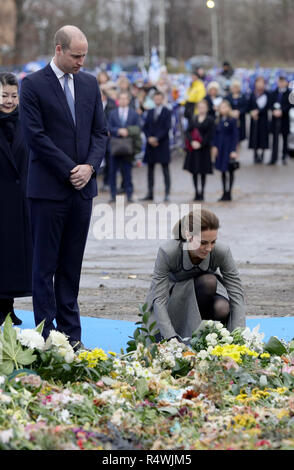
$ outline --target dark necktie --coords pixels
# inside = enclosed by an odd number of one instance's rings
[[[64,76],[64,91],[67,101],[69,108],[71,112],[74,123],[76,123],[75,114],[75,106],[73,97],[71,92],[69,86],[68,82],[69,74],[66,73]]]

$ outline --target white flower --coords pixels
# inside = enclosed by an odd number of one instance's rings
[[[227,343],[230,344],[233,342],[233,337],[229,336],[225,338]]]
[[[4,381],[6,380],[4,376],[0,376],[0,385],[6,382]]]
[[[135,375],[135,373],[134,369],[130,366],[128,366],[130,365],[126,366],[126,371],[128,375],[133,375],[131,376]]]
[[[60,417],[61,421],[62,421],[66,423],[70,423],[70,414],[68,410],[67,409],[63,409],[60,414]]]
[[[223,324],[220,322],[215,322],[215,326],[217,330],[221,331],[223,328]]]
[[[208,326],[213,326],[214,325],[214,321],[212,320],[208,320],[206,324]]]
[[[224,337],[229,336],[230,334],[230,333],[227,329],[223,328],[220,330],[220,334]]]
[[[200,359],[205,360],[208,356],[209,355],[207,351],[205,350],[201,350],[198,354],[198,357],[199,355]],[[213,349],[212,347],[211,349]]]
[[[211,354],[211,353],[213,350],[214,349],[213,346],[209,346],[207,349],[207,353],[210,354]]]
[[[13,437],[13,430],[11,429],[7,429],[9,430],[0,431],[0,441],[4,444],[8,443]]]
[[[151,379],[153,375],[148,369],[143,369],[142,372],[141,376],[147,379]]]
[[[70,346],[67,338],[64,334],[60,332],[55,330],[51,330],[49,336],[46,341],[45,346],[46,349],[49,349],[54,346],[58,348],[62,347],[66,347]]]
[[[45,341],[41,334],[36,331],[36,330],[31,329],[27,329],[21,330],[20,328],[18,332],[17,330],[17,337],[20,342],[23,346],[30,348],[28,349],[33,349],[44,350],[45,345]]]
[[[120,426],[122,423],[122,421],[125,416],[125,415],[124,411],[120,408],[118,408],[114,413],[112,416],[111,420],[110,420],[112,424],[117,425],[115,426]]]
[[[13,400],[12,399],[9,395],[2,393],[0,393],[0,402],[5,403],[9,403]]]
[[[121,367],[121,363],[119,359],[115,359],[113,362],[114,369],[115,368],[119,368]]]

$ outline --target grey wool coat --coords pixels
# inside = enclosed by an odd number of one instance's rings
[[[156,321],[156,325],[163,337],[167,339],[177,335],[183,338],[191,337],[193,332],[200,324],[202,320],[198,308],[194,285],[193,273],[206,271],[215,273],[217,277],[217,293],[228,299],[230,303],[230,313],[227,326],[228,330],[232,331],[237,327],[245,327],[245,305],[241,280],[229,247],[217,242],[210,254],[198,265],[193,265],[184,243],[179,240],[171,239],[159,248],[149,291],[147,297],[148,308],[151,313],[148,324]]]

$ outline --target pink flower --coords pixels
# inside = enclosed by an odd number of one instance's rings
[[[284,365],[282,369],[282,372],[285,372],[289,374],[294,375],[294,366],[292,366]]]

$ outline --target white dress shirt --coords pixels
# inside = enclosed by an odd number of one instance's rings
[[[54,61],[54,59],[52,59],[50,65],[52,69],[56,75],[63,90],[64,90],[64,77],[65,73],[57,67]],[[74,100],[75,98],[74,89],[74,85],[73,74],[68,74],[69,76],[68,82],[70,91],[71,91]]]
[[[124,123],[125,124],[127,120],[129,111],[129,107],[119,107],[118,112],[119,110],[119,116],[120,118]]]

